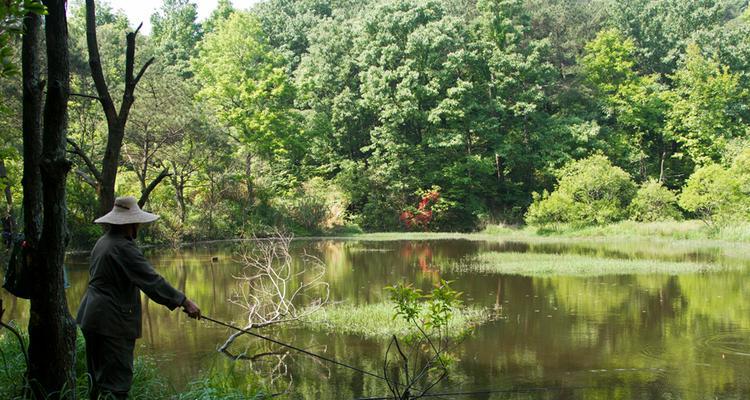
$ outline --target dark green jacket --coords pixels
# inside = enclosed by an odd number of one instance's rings
[[[150,299],[173,310],[184,302],[185,295],[173,287],[151,266],[133,240],[122,234],[108,232],[98,240],[91,253],[90,278],[87,289],[78,310],[77,321],[82,330],[112,337],[137,338],[141,336],[141,312],[140,291],[144,292]]]

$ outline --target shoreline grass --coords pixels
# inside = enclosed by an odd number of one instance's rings
[[[335,331],[339,333],[360,336],[365,338],[378,339],[386,338],[393,335],[400,336],[407,336],[416,332],[416,328],[401,318],[394,318],[394,305],[390,302],[363,305],[337,304],[326,307],[322,311],[311,314],[301,322],[302,326],[317,331]],[[464,329],[481,325],[492,319],[490,312],[485,309],[474,307],[467,307],[455,312],[448,324],[447,333],[452,337],[461,335]]]
[[[701,273],[726,269],[726,267],[717,264],[688,262],[677,262],[643,259],[627,259],[605,258],[571,254],[524,253],[509,252],[486,252],[447,267],[452,270],[459,273],[466,272],[475,272],[489,274],[506,274],[537,277],[542,276],[585,276],[583,277],[611,275],[652,274],[666,274],[673,275],[693,273]]]

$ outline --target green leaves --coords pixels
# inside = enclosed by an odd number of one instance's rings
[[[394,318],[400,317],[409,322],[416,322],[417,318],[419,317],[422,306],[420,301],[423,297],[421,290],[413,287],[411,283],[403,283],[403,282],[391,287],[384,288],[390,293],[391,299],[395,304],[395,313]]]
[[[601,155],[594,155],[582,160],[572,162],[560,171],[559,183],[556,190],[551,194],[544,193],[541,195],[535,194],[534,203],[530,206],[526,216],[526,223],[541,227],[553,227],[557,224],[569,224],[579,227],[604,224],[619,221],[627,217],[626,209],[636,192],[635,185],[629,175],[619,167],[613,166],[607,158]]]
[[[215,108],[221,120],[242,133],[241,139],[255,153],[267,159],[289,157],[300,150],[299,133],[299,119],[293,108],[295,93],[288,76],[282,67],[283,59],[266,45],[258,21],[250,14],[237,12],[233,14],[202,41],[199,57],[194,62],[195,77],[202,85],[199,97]]]
[[[400,317],[408,322],[424,326],[427,330],[439,331],[447,326],[455,310],[462,306],[461,294],[450,287],[451,281],[441,280],[436,284],[431,292],[423,294],[421,290],[414,288],[411,283],[401,283],[385,288],[394,303],[395,314],[394,318]]]
[[[673,77],[675,89],[669,94],[672,106],[666,122],[666,129],[682,144],[685,151],[696,164],[701,165],[719,161],[729,139],[741,136],[745,133],[747,119],[750,115],[748,104],[750,97],[748,89],[740,87],[740,77],[714,60],[704,57],[696,45],[690,45],[687,50],[685,61]]]
[[[708,164],[697,169],[690,177],[679,198],[679,204],[686,210],[696,215],[710,226],[721,225],[741,221],[747,221],[750,216],[750,149],[746,148],[736,156],[728,168],[722,166],[718,164]]]
[[[26,14],[30,13],[42,15],[46,15],[46,8],[39,0],[6,0],[0,2],[0,78],[17,74],[19,70],[13,57],[14,53],[11,43],[12,39],[19,36],[23,33],[23,19]]]

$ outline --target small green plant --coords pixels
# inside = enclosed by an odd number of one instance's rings
[[[462,293],[450,288],[450,281],[441,280],[429,293],[425,294],[419,289],[408,283],[402,283],[386,288],[394,304],[394,318],[401,318],[415,326],[418,331],[414,336],[401,339],[410,347],[405,352],[400,341],[394,334],[386,351],[383,370],[391,393],[396,399],[416,399],[424,396],[448,375],[450,363],[455,359],[448,353],[454,344],[446,330],[453,315],[462,305],[460,298]],[[467,326],[465,333],[471,331]],[[396,357],[389,357],[393,352]]]

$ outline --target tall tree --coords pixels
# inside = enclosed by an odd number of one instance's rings
[[[148,68],[153,63],[154,58],[148,59],[136,74],[134,70],[136,45],[136,37],[140,28],[126,35],[125,84],[120,105],[119,112],[116,108],[103,72],[97,36],[96,13],[95,0],[86,0],[86,30],[89,58],[89,62],[99,101],[102,106],[107,122],[108,131],[106,149],[101,163],[101,167],[97,167],[94,163],[73,141],[69,141],[78,155],[85,160],[86,164],[98,185],[97,190],[99,198],[99,215],[103,215],[110,210],[115,198],[115,182],[120,161],[120,153],[125,133],[125,129],[131,108],[135,100],[134,92],[139,82]]]
[[[159,10],[151,16],[152,31],[151,38],[155,50],[161,57],[160,61],[165,67],[174,69],[185,78],[192,74],[189,68],[189,60],[195,55],[196,45],[201,36],[200,26],[197,22],[197,5],[189,0],[164,0]]]
[[[24,92],[24,144],[28,149],[29,160],[25,160],[24,168],[30,168],[27,177],[34,177],[24,181],[25,212],[30,214],[27,218],[26,232],[31,242],[31,269],[35,278],[30,299],[29,338],[29,364],[28,377],[36,398],[76,397],[71,391],[75,386],[75,323],[69,313],[64,290],[63,264],[67,239],[66,214],[66,177],[71,164],[66,158],[67,106],[69,91],[69,69],[67,20],[65,0],[48,0],[44,2],[48,12],[45,21],[45,32],[47,59],[47,92],[43,113],[43,125],[40,124],[42,86],[38,77],[38,34],[40,19],[33,15],[27,16],[23,50],[24,83],[28,85],[28,92]]]
[[[252,172],[253,157],[284,163],[297,159],[302,151],[298,115],[294,109],[295,92],[291,80],[283,68],[284,60],[265,43],[258,21],[250,14],[237,12],[221,24],[218,29],[203,40],[199,57],[194,61],[197,81],[202,85],[199,96],[215,109],[220,120],[240,133],[238,138],[246,147],[246,174],[249,205],[253,201]]]
[[[706,0],[698,1],[676,0],[630,0],[628,1],[612,1],[609,8],[610,20],[614,26],[634,41],[637,49],[638,69],[647,74],[670,74],[676,69],[680,57],[695,34],[703,30],[708,30],[720,25],[737,16],[741,8],[737,6],[746,0]]]
[[[602,100],[604,112],[604,119],[612,119],[615,136],[611,142],[613,146],[607,153],[619,163],[633,171],[643,180],[654,173],[662,182],[666,177],[666,162],[674,151],[670,134],[664,130],[664,121],[668,106],[664,98],[666,87],[660,83],[660,76],[656,74],[642,75],[637,69],[637,48],[633,40],[625,37],[616,29],[607,29],[598,33],[595,39],[588,43],[582,63],[586,79],[594,86]]]
[[[202,24],[202,29],[205,35],[215,31],[218,26],[232,14],[235,10],[232,4],[231,0],[219,0],[216,8],[212,12],[209,16]]]
[[[666,129],[670,131],[681,144],[688,156],[699,165],[720,161],[729,140],[745,134],[750,114],[748,103],[750,94],[740,86],[740,76],[714,60],[703,56],[696,45],[689,45],[682,65],[673,76],[675,87],[670,96],[672,106],[666,122]]]

